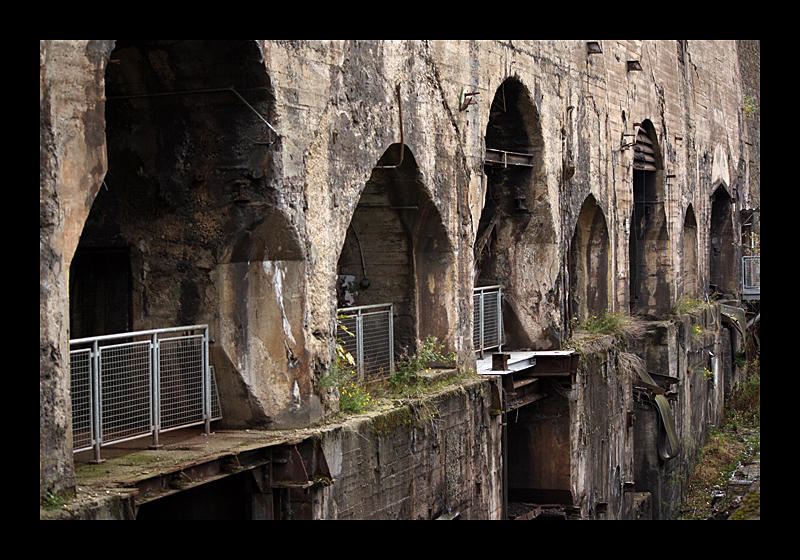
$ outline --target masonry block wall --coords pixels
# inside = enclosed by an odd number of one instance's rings
[[[717,425],[721,419],[725,391],[736,383],[741,372],[732,361],[731,342],[740,338],[731,325],[721,322],[718,307],[709,307],[695,313],[648,323],[642,336],[623,340],[609,336],[580,336],[572,341],[581,351],[580,366],[574,383],[554,392],[528,412],[528,430],[536,432],[542,452],[536,454],[551,479],[582,519],[668,519],[675,516],[686,491],[690,467],[696,458],[710,426]],[[639,366],[665,391],[669,421],[674,431],[675,448],[670,447],[668,428],[650,392],[642,389]],[[650,504],[645,512],[642,503]],[[660,448],[670,457],[665,459]]]
[[[628,346],[628,351],[642,357],[645,370],[659,378],[661,386],[668,388],[668,401],[674,427],[677,447],[673,458],[666,460],[659,456],[658,445],[666,445],[667,439],[665,424],[651,399],[643,398],[644,393],[640,393],[634,404],[635,421],[633,425],[634,447],[632,455],[634,463],[633,479],[635,492],[649,494],[651,498],[651,519],[668,519],[675,516],[688,485],[689,469],[696,459],[710,427],[718,425],[721,420],[725,395],[740,379],[743,372],[734,363],[732,349],[742,340],[733,325],[722,320],[717,305],[670,320],[648,323],[648,329],[642,338]]]
[[[493,383],[474,379],[419,404],[399,406],[392,411],[355,418],[321,434],[322,445],[334,483],[319,493],[318,519],[430,519],[459,517],[463,519],[502,519],[502,473],[501,416],[492,404],[498,398],[491,393],[497,390]]]
[[[334,347],[339,274],[359,274],[358,260],[339,270],[342,253],[353,254],[359,217],[371,215],[365,191],[393,212],[397,244],[406,254],[401,272],[376,278],[402,308],[408,344],[435,335],[468,368],[473,361],[471,292],[474,285],[497,281],[506,289],[507,332],[517,347],[558,349],[567,339],[574,306],[590,301],[612,310],[657,315],[682,296],[735,291],[741,212],[760,209],[759,130],[744,109],[745,97],[758,99],[758,43],[729,41],[600,41],[597,54],[583,41],[174,41],[42,40],[40,50],[40,490],[61,491],[72,487],[68,361],[69,326],[87,323],[74,315],[70,292],[110,276],[109,269],[88,267],[92,274],[69,274],[76,254],[102,266],[109,251],[127,262],[129,281],[117,295],[128,302],[113,319],[134,329],[208,322],[215,342],[213,353],[226,418],[231,427],[294,427],[312,424],[336,410],[336,398],[318,389],[317,381],[329,371]],[[524,171],[486,164],[487,150],[520,151],[528,158]],[[644,130],[655,149],[655,170],[636,172],[637,137]],[[597,268],[570,265],[572,239],[589,253],[607,261]],[[602,234],[601,247],[575,231],[584,224]],[[604,281],[574,280],[569,274],[605,275]],[[589,196],[595,213],[586,221],[579,218]],[[361,261],[364,279],[381,263]],[[642,253],[630,252],[633,242],[645,243]],[[687,226],[697,240],[686,249]],[[102,303],[87,301],[86,309],[103,309]],[[656,198],[636,199],[639,190]]]

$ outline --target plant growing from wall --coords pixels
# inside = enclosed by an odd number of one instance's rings
[[[435,337],[429,337],[424,342],[420,342],[418,351],[413,354],[406,353],[395,365],[395,371],[385,381],[386,394],[383,396],[420,397],[426,382],[421,374],[432,371],[432,365],[451,367],[455,367],[456,361],[455,352],[445,356],[443,344],[439,344]],[[339,409],[341,413],[360,413],[380,407],[383,403],[369,392],[358,378],[355,360],[347,350],[342,340],[337,338],[335,361],[330,373],[320,378],[320,387],[335,387],[339,395]],[[350,336],[356,336],[339,322],[340,330]],[[383,389],[379,389],[379,394],[383,394]],[[381,386],[375,384],[373,388]]]
[[[760,256],[760,235],[756,232],[746,232],[741,236],[743,237],[742,244],[743,255],[748,256]]]
[[[710,305],[705,301],[697,298],[681,297],[675,303],[673,307],[673,313],[678,315],[685,314],[690,314],[706,308]]]
[[[629,336],[639,334],[641,328],[635,318],[623,312],[613,312],[607,310],[600,314],[592,314],[585,323],[581,323],[577,317],[573,318],[572,322],[575,329],[584,331],[593,334]]]
[[[746,118],[749,119],[753,118],[755,114],[758,110],[759,106],[755,97],[750,96],[745,98],[743,106],[744,113]]]
[[[455,352],[445,357],[443,344],[439,344],[435,337],[428,337],[425,341],[418,344],[418,351],[414,354],[405,353],[402,359],[396,362],[394,371],[388,379],[388,385],[391,392],[407,395],[417,393],[421,390],[422,380],[420,373],[431,370],[430,364],[435,363],[455,364]]]
[[[711,381],[715,378],[713,372],[706,367],[703,366],[694,371],[702,375],[705,380],[707,381]]]
[[[335,361],[330,374],[323,376],[319,384],[324,387],[336,387],[339,395],[339,410],[343,413],[361,413],[379,404],[359,381],[354,357],[346,348],[343,340],[337,337],[335,349]],[[355,337],[354,333],[350,332],[337,316],[338,328],[349,336]]]
[[[348,413],[361,413],[379,404],[365,388],[351,379],[347,381],[339,386],[339,407],[341,412]]]

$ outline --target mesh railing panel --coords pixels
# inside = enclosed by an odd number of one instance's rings
[[[473,291],[473,347],[477,350],[481,350],[481,332],[482,320],[481,316],[482,306],[481,304],[482,300],[481,293]]]
[[[92,431],[91,380],[91,351],[87,349],[72,351],[70,358],[70,386],[72,406],[72,417],[73,449],[77,451],[91,448],[93,444]]]
[[[100,446],[151,434],[157,439],[157,434],[161,431],[200,424],[221,418],[221,408],[213,371],[208,364],[208,326],[200,325],[89,338],[71,341],[78,348],[70,351],[70,374],[72,409],[73,452],[79,452],[94,447],[97,460]],[[144,337],[148,339],[118,344],[120,339],[135,340]],[[206,399],[210,399],[210,415],[207,411]],[[184,334],[174,336],[177,331]],[[189,334],[198,331],[203,334]],[[79,348],[87,345],[93,348]]]
[[[473,343],[475,350],[481,352],[486,349],[498,347],[504,344],[504,334],[502,318],[502,288],[497,286],[477,288],[473,289]]]
[[[203,341],[201,336],[162,339],[160,343],[160,391],[161,429],[165,430],[198,423],[203,421],[203,360],[202,347]]]
[[[484,348],[498,346],[502,344],[502,335],[499,306],[500,302],[500,291],[493,292],[485,292],[483,302],[484,309],[483,318],[484,322],[483,333],[483,340]]]
[[[760,291],[760,256],[746,256],[742,258],[743,269],[743,288],[746,290],[756,290]]]
[[[348,351],[356,362],[356,367],[359,377],[366,379],[375,379],[387,376],[391,373],[393,365],[394,342],[393,337],[393,308],[391,304],[338,309],[339,322],[337,336],[344,349]]]
[[[393,341],[390,338],[390,323],[393,319],[389,310],[382,312],[370,313],[362,315],[363,370],[365,378],[375,378],[387,376],[390,374]]]
[[[146,341],[142,342],[100,348],[100,370],[102,374],[100,379],[101,397],[101,428],[102,442],[107,443],[128,438],[151,431],[152,427],[150,343]]]
[[[211,421],[222,419],[221,405],[213,367],[211,367]]]

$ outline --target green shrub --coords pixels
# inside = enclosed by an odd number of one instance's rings
[[[729,396],[726,408],[726,422],[751,427],[760,427],[760,362],[756,360],[747,364],[747,376],[746,380],[736,385]]]
[[[428,337],[425,341],[420,343],[418,350],[415,354],[405,354],[403,358],[395,363],[394,371],[388,379],[388,384],[391,391],[402,394],[410,394],[420,389],[421,381],[419,374],[425,371],[430,371],[430,364],[434,363],[439,364],[444,363],[455,364],[455,358],[454,353],[449,356],[444,355],[444,345],[439,343],[435,337]]]
[[[609,334],[627,336],[636,336],[640,335],[643,329],[639,321],[633,317],[623,312],[616,312],[606,311],[599,315],[595,314],[591,315],[585,323],[580,322],[577,317],[573,319],[573,324],[577,330],[581,330],[593,334],[600,334],[605,335]]]
[[[343,413],[361,413],[379,404],[359,381],[354,358],[346,348],[342,340],[337,338],[335,362],[329,374],[322,377],[319,384],[323,387],[336,387],[339,395],[339,411]],[[341,330],[350,336],[356,336],[343,326],[337,317]]]

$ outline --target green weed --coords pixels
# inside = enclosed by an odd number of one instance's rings
[[[417,352],[413,354],[406,353],[403,358],[395,363],[395,369],[388,379],[388,385],[391,392],[406,396],[420,392],[422,383],[420,373],[431,370],[430,364],[449,364],[454,365],[456,361],[454,352],[448,356],[444,356],[444,345],[439,343],[435,337],[428,337],[424,342],[420,342]]]
[[[616,312],[606,311],[601,314],[592,314],[585,323],[581,323],[577,318],[573,318],[573,325],[576,330],[581,330],[593,334],[609,335],[634,336],[641,334],[643,329],[639,321],[633,317],[623,312]]]

